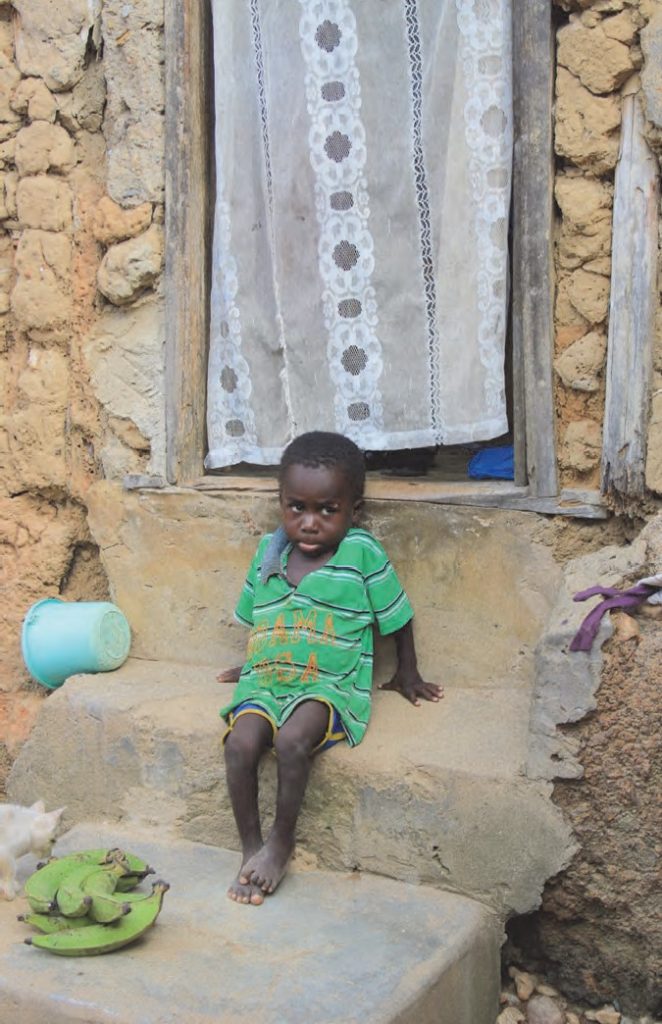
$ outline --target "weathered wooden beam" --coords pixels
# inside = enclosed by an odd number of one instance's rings
[[[513,0],[514,138],[513,199],[513,355],[514,365],[516,482],[524,483],[524,464],[532,495],[551,496],[558,493],[553,396],[553,270],[552,247],[553,205],[553,154],[552,111],[554,76],[552,10],[551,0]],[[525,461],[521,453],[526,446]]]
[[[212,89],[211,40],[211,13],[209,0],[165,0],[166,136],[166,258],[165,285],[166,319],[166,472],[169,483],[182,482],[201,474],[205,445],[206,372],[208,341],[211,213],[213,209],[212,176],[210,172],[212,139],[211,118]]]
[[[605,421],[603,438],[602,491],[617,499],[637,499],[644,495],[646,443],[649,416],[657,272],[658,238],[659,168],[644,136],[645,121],[639,93],[624,97],[620,152],[616,170],[614,191],[611,287],[608,338]]]

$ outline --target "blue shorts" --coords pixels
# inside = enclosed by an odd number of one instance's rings
[[[269,712],[257,702],[251,701],[244,701],[235,707],[232,711],[228,713],[227,722],[228,727],[222,739],[223,744],[236,722],[242,716],[248,714],[256,714],[266,719],[272,727],[272,741],[278,731],[278,727]],[[320,699],[320,703],[326,704],[329,710],[329,717],[325,735],[317,746],[313,749],[312,753],[320,752],[328,749],[337,743],[347,739],[340,716],[335,708],[327,702]]]

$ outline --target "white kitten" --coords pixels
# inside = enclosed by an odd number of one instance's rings
[[[64,809],[46,812],[43,801],[39,801],[30,807],[7,804],[0,805],[0,895],[12,901],[21,888],[16,878],[17,858],[29,853],[41,858],[50,856],[55,839],[55,833]]]

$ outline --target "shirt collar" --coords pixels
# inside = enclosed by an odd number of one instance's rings
[[[271,575],[279,575],[281,571],[281,561],[282,555],[289,543],[287,536],[283,527],[281,525],[273,534],[266,548],[261,567],[260,576],[262,584],[266,583]]]

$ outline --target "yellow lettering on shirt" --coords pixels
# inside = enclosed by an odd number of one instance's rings
[[[310,637],[315,633],[316,629],[317,612],[311,609],[307,614],[302,611],[295,611],[294,616],[294,626],[292,636],[293,642],[298,642],[300,637],[301,632],[308,632],[308,643],[312,642]]]
[[[277,618],[272,629],[272,636],[270,644],[272,646],[288,642],[288,634],[285,622],[285,616],[281,613]]]
[[[320,642],[322,644],[326,644],[335,645],[336,637],[333,618],[331,614],[327,614],[324,625],[324,630]]]
[[[293,664],[293,655],[291,651],[287,651],[279,654],[279,660],[276,664],[276,681],[279,683],[291,683],[296,676],[296,670]]]
[[[319,674],[316,654],[310,653],[306,667],[301,677],[301,683],[317,683]]]
[[[258,686],[265,687],[270,687],[274,673],[274,666],[272,662],[267,659],[254,663],[253,670],[256,674]]]
[[[264,647],[266,640],[266,634],[268,627],[267,622],[262,622],[253,627],[249,635],[247,652],[249,657],[260,652]]]

